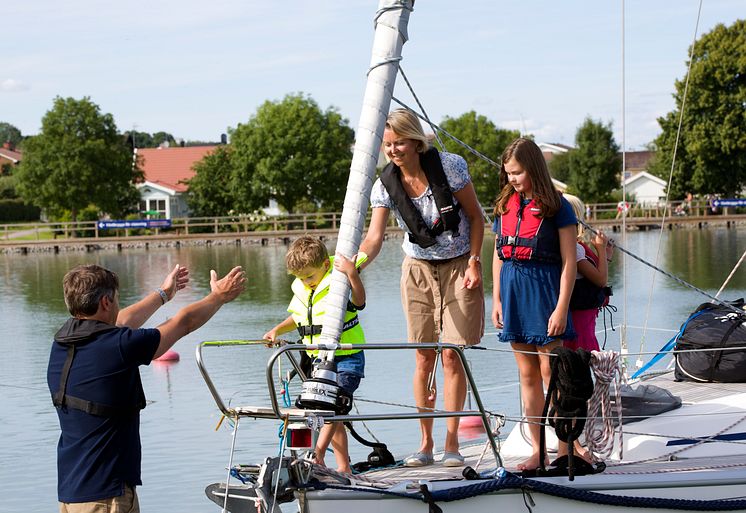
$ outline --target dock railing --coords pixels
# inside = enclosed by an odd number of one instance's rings
[[[171,219],[171,228],[161,228],[99,229],[99,221],[59,222],[36,222],[0,224],[0,242],[23,241],[45,241],[79,239],[108,239],[160,235],[196,237],[202,235],[225,236],[243,234],[259,235],[264,232],[275,234],[280,233],[298,233],[314,231],[327,231],[331,233],[338,231],[341,212],[316,212],[270,216],[256,213],[243,215],[212,217],[181,217]],[[635,224],[654,224],[662,219],[664,214],[670,223],[684,222],[688,219],[693,220],[727,218],[731,220],[746,219],[746,213],[741,214],[735,209],[727,209],[724,216],[720,211],[714,213],[706,200],[694,200],[690,202],[648,203],[628,202],[626,216],[618,203],[596,203],[587,205],[587,220],[592,223],[612,224],[625,218]],[[396,224],[394,216],[390,216],[389,222],[392,226]]]

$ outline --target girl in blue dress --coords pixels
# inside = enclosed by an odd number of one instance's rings
[[[575,339],[575,334],[568,313],[569,302],[576,276],[576,218],[571,206],[554,187],[543,154],[537,145],[529,139],[519,138],[511,143],[503,153],[500,175],[501,191],[496,201],[494,230],[496,234],[495,254],[493,260],[493,278],[494,282],[492,320],[496,328],[502,329],[499,339],[512,345],[518,366],[524,415],[528,419],[533,451],[531,457],[518,466],[518,470],[530,470],[540,467],[539,435],[540,431],[539,421],[544,403],[544,384],[548,384],[551,374],[548,354],[564,340]]]

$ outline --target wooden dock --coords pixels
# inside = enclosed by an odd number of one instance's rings
[[[233,245],[239,246],[288,244],[296,238],[307,233],[316,235],[323,239],[335,239],[338,233],[338,228],[316,228],[309,226],[302,228],[289,230],[243,231],[207,233],[184,233],[180,230],[167,231],[163,233],[149,235],[107,236],[68,238],[62,238],[42,240],[26,240],[0,239],[0,253],[24,254],[45,252],[52,253],[75,251],[91,252],[101,250],[122,251],[126,249],[141,249],[168,248],[188,246]],[[746,224],[746,215],[719,215],[717,216],[677,216],[664,219],[657,217],[628,217],[624,223],[628,230],[659,230],[663,222],[664,229],[702,229],[715,226],[735,229],[739,224]],[[622,219],[598,219],[588,223],[609,232],[620,232],[623,226]],[[401,238],[404,232],[396,226],[390,224],[385,235],[389,238]],[[491,230],[491,225],[487,225],[486,231]]]

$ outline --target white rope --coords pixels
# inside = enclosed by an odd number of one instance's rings
[[[612,454],[614,449],[614,437],[615,433],[614,418],[616,418],[619,426],[618,436],[619,458],[621,459],[623,455],[621,396],[621,382],[620,355],[614,351],[591,351],[591,368],[595,377],[595,384],[593,393],[588,402],[588,417],[584,431],[587,448],[596,462],[608,459]],[[610,386],[614,383],[616,402],[612,412],[610,401]]]
[[[736,271],[740,266],[746,256],[746,249],[730,273],[718,291],[715,296],[717,298],[727,285],[732,277],[733,277]]]

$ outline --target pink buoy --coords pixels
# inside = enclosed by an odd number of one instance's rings
[[[180,360],[180,356],[177,352],[172,350],[167,350],[163,355],[156,359],[155,360],[155,361],[162,362],[175,362]]]
[[[481,437],[485,431],[481,417],[465,417],[460,419],[458,431],[460,436],[466,439],[473,439]]]

